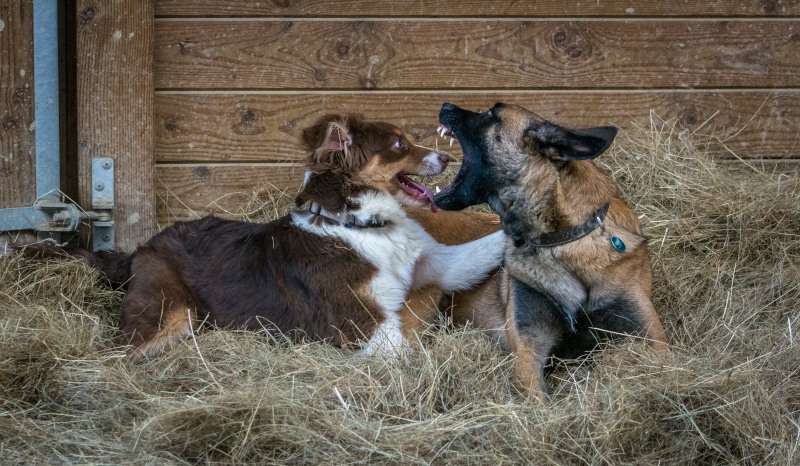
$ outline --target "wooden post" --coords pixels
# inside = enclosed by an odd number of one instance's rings
[[[36,199],[35,152],[34,129],[33,40],[32,1],[12,0],[0,6],[0,208],[31,206]]]
[[[153,50],[153,1],[95,0],[78,0],[76,6],[76,45],[79,194],[79,204],[87,210],[91,208],[91,160],[95,157],[112,157],[115,162],[115,223],[116,249],[131,250],[155,233],[155,180],[153,127],[154,109]]]

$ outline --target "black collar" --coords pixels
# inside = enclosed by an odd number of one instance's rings
[[[387,222],[384,218],[379,215],[373,215],[365,220],[360,220],[355,214],[345,211],[337,213],[332,213],[322,208],[322,206],[313,200],[309,207],[309,212],[316,216],[323,216],[347,228],[379,228],[385,226]]]
[[[592,214],[588,220],[581,225],[564,230],[549,233],[545,233],[535,238],[526,240],[525,238],[518,236],[513,238],[515,247],[526,245],[538,248],[559,246],[579,239],[587,235],[602,225],[609,208],[610,203],[606,203],[599,209]]]

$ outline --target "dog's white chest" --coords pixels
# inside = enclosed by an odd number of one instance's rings
[[[396,312],[403,304],[407,292],[411,289],[415,265],[424,251],[424,241],[420,227],[406,217],[378,228],[347,228],[341,225],[312,225],[302,215],[295,215],[294,221],[297,226],[317,235],[336,238],[342,241],[356,253],[375,267],[377,271],[370,283],[370,289],[374,299],[384,314]],[[347,277],[341,277],[346,283]]]

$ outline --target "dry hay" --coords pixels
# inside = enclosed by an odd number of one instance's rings
[[[799,464],[800,384],[797,373],[800,350],[800,197],[798,179],[748,169],[732,171],[712,158],[723,147],[716,139],[676,133],[668,124],[660,129],[623,134],[610,154],[602,158],[641,217],[650,241],[655,274],[655,298],[675,351],[670,361],[660,361],[636,341],[607,347],[591,364],[574,363],[559,367],[549,378],[553,398],[548,408],[525,401],[510,380],[511,358],[475,330],[438,331],[425,344],[425,349],[403,363],[359,358],[322,344],[294,344],[245,332],[206,332],[160,358],[139,366],[128,365],[112,344],[122,294],[99,287],[93,273],[77,263],[30,264],[15,258],[0,260],[0,457],[4,463],[180,464],[215,463],[336,464],[377,462],[392,464],[528,464]],[[247,209],[250,218],[271,217],[288,206],[287,196]]]

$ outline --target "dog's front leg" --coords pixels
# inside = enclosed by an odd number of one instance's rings
[[[491,271],[496,269],[502,264],[506,242],[506,236],[501,230],[479,239],[468,243],[451,246],[447,246],[436,242],[431,238],[431,242],[416,265],[414,272],[413,288],[416,289],[432,284],[437,286],[447,293],[469,289],[476,285],[485,279]]]
[[[529,398],[546,401],[548,392],[544,377],[544,369],[554,348],[559,342],[565,330],[558,308],[549,297],[524,283],[512,278],[510,282],[510,292],[506,303],[507,334],[510,348],[516,359],[514,369],[516,377]]]

